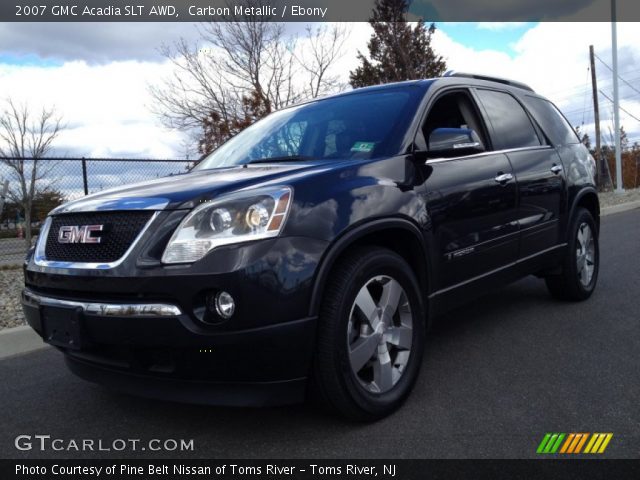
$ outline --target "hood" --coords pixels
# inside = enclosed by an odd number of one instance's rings
[[[330,167],[327,162],[320,162],[259,164],[207,170],[199,170],[189,173],[157,179],[116,188],[89,195],[62,205],[53,210],[50,214],[107,210],[169,210],[193,208],[199,202],[213,198],[227,192],[254,186],[256,187],[272,183],[287,184],[299,177],[325,170]]]

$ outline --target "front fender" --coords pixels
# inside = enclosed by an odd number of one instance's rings
[[[419,250],[418,258],[421,264],[416,266],[423,274],[421,283],[423,287],[433,284],[429,275],[431,270],[428,266],[428,255],[423,233],[417,224],[407,218],[393,217],[381,218],[358,224],[346,230],[330,244],[322,257],[316,272],[312,287],[309,313],[315,316],[319,314],[322,299],[325,287],[333,267],[340,256],[350,247],[368,237],[380,236],[382,232],[394,232],[401,231],[411,236]],[[423,301],[427,301],[428,293],[427,288],[423,288]]]

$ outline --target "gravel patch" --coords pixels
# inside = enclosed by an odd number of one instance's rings
[[[630,202],[640,201],[640,187],[635,189],[631,189],[625,190],[623,194],[618,194],[614,192],[605,192],[599,193],[599,197],[601,208],[611,206],[618,205]]]
[[[22,268],[9,268],[7,269],[0,269],[0,330],[6,328],[13,327],[26,324],[25,322],[20,301],[20,296],[24,281],[23,276]]]

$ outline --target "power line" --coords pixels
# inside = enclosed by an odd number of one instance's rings
[[[588,91],[587,89],[589,84],[590,74],[590,69],[591,68],[587,67],[587,75],[585,83],[585,92],[583,100],[582,122],[581,125],[584,126],[587,107],[587,95]]]
[[[629,87],[638,93],[640,93],[640,90],[637,89],[628,82],[618,74],[617,77],[621,80]],[[596,54],[594,54],[597,59],[607,68],[611,71],[613,72],[613,69]]]
[[[585,93],[586,95],[590,91],[591,87],[585,90],[584,87],[575,87],[575,93],[570,95],[562,96],[555,96],[551,94],[547,94],[547,98],[553,99],[554,103],[563,103],[567,100],[574,100],[582,94]],[[612,80],[609,76],[606,78],[598,78],[598,85],[604,87],[602,88],[607,88],[611,86]],[[640,93],[636,93],[626,97],[624,99],[632,98],[640,96]],[[632,82],[640,81],[640,77],[637,77],[630,80]]]
[[[633,118],[637,121],[640,122],[640,119],[635,116],[626,110],[621,106],[619,106],[619,109],[623,111],[627,114]],[[614,101],[607,95],[601,90],[599,90],[600,95],[601,94],[608,100],[612,103],[614,103]]]
[[[562,110],[565,115],[580,114],[583,112],[583,108],[574,108],[570,110]],[[629,101],[638,102],[637,98],[640,94],[632,94],[634,95],[629,95],[622,97],[621,95],[620,100],[623,101]],[[598,90],[603,91],[607,90],[606,89],[606,86]],[[575,107],[577,105],[571,105]],[[600,84],[597,85],[600,87]],[[558,103],[560,102],[555,102]]]
[[[572,98],[576,95],[581,94],[585,87],[580,85],[575,85],[568,87],[551,91],[547,95],[548,97],[552,97],[557,100]],[[622,73],[623,75],[634,74],[640,71],[640,69],[634,69]],[[609,77],[604,78],[599,78],[598,81],[599,84],[611,81]],[[635,78],[629,81],[632,82],[640,78]],[[561,96],[557,96],[557,94],[564,94]],[[575,93],[568,93],[570,92],[577,92]],[[598,60],[602,61],[601,59]]]

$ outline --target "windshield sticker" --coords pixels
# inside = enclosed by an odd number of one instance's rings
[[[371,142],[355,142],[351,149],[351,152],[370,152],[374,149],[375,143]]]

